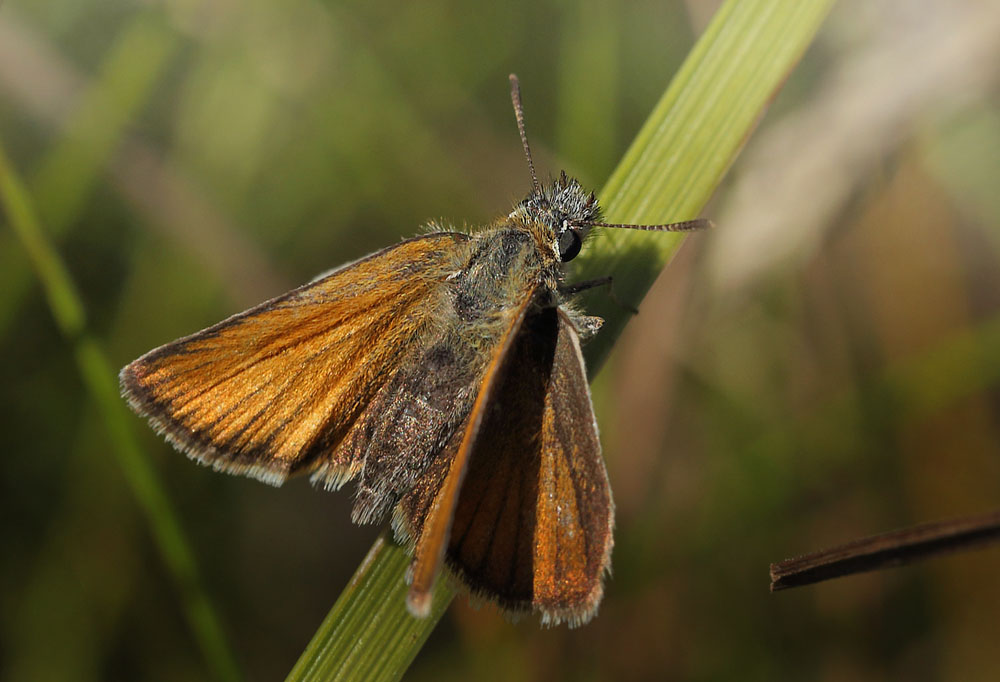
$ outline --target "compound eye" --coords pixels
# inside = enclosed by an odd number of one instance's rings
[[[560,234],[558,246],[559,246],[560,258],[562,262],[568,262],[577,256],[581,250],[582,240],[578,231],[571,229],[566,229]]]

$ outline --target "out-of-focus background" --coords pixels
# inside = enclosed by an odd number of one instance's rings
[[[533,617],[515,624],[457,599],[409,672],[413,680],[644,680],[648,679],[989,680],[999,679],[1000,550],[995,548],[779,594],[768,593],[768,562],[883,530],[1000,507],[1000,5],[976,0],[843,0],[789,79],[706,212],[719,229],[689,240],[643,304],[593,388],[618,513],[613,572],[599,616],[585,628],[541,630]],[[529,186],[508,100],[507,73],[520,74],[537,164],[545,173],[566,169],[594,188],[602,184],[716,7],[717,2],[510,1],[477,8],[452,0],[337,2],[329,0],[7,0],[0,9],[0,137],[84,298],[90,327],[117,365],[416,231],[428,218],[477,225],[505,211]],[[4,442],[0,484],[0,678],[7,680],[207,679],[206,668],[105,430],[24,253],[4,217],[0,221],[0,424]],[[350,493],[325,494],[298,480],[278,489],[196,467],[135,419],[131,423],[183,522],[240,664],[251,681],[283,678],[365,554],[376,530],[349,524]]]

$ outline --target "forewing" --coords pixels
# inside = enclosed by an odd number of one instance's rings
[[[455,431],[438,456],[416,481],[399,505],[396,526],[412,539],[414,546],[411,589],[408,598],[408,606],[415,615],[426,615],[429,606],[430,590],[442,562],[450,533],[454,514],[473,447],[496,405],[497,390],[501,390],[513,361],[512,352],[522,336],[520,331],[534,304],[537,288],[526,292],[517,308],[510,309],[505,331],[498,341],[481,381],[478,393],[462,428]]]
[[[546,399],[555,363],[558,334],[558,312],[553,307],[534,311],[525,321],[504,363],[491,404],[486,407],[484,420],[471,449],[466,476],[457,502],[447,553],[447,564],[475,593],[484,596],[506,608],[518,611],[529,610],[534,602],[534,576],[537,571],[535,545],[539,530],[538,506],[541,467],[545,458],[543,438],[547,408]]]
[[[456,247],[468,237],[455,233],[437,233],[404,241],[344,267],[331,274],[195,334],[151,351],[123,369],[120,376],[123,393],[137,412],[148,417],[159,432],[194,459],[231,473],[246,474],[276,485],[295,472],[324,464],[346,481],[361,466],[359,461],[333,453],[369,402],[419,344],[437,309],[440,287],[456,263]]]
[[[492,365],[490,392],[477,401],[461,439],[455,437],[439,459],[400,506],[402,520],[416,540],[415,587],[423,553],[436,551],[437,538],[431,522],[450,512],[446,559],[449,566],[473,592],[514,611],[538,610],[546,623],[584,623],[593,615],[602,595],[602,581],[610,559],[613,508],[577,336],[573,323],[554,307],[528,310],[512,341]]]

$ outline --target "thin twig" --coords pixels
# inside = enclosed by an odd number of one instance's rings
[[[772,564],[770,570],[772,591],[819,582],[839,577],[907,563],[939,555],[1000,541],[1000,509],[986,514],[913,526],[853,541],[837,547]]]

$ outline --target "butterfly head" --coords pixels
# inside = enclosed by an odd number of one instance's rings
[[[541,186],[521,202],[515,210],[515,214],[521,212],[521,217],[533,223],[543,225],[551,239],[552,248],[562,262],[568,262],[579,254],[582,244],[592,224],[601,220],[601,210],[594,194],[583,189],[577,180],[570,178],[563,172],[558,179],[547,186]]]
[[[577,180],[569,178],[562,172],[559,178],[547,186],[543,186],[537,178],[526,133],[518,78],[511,73],[511,97],[518,129],[533,188],[532,193],[518,205],[509,217],[531,230],[537,230],[536,236],[550,247],[558,262],[566,263],[578,255],[589,230],[594,227],[681,232],[700,229],[711,226],[711,222],[702,218],[673,223],[646,225],[602,222],[601,210],[593,193],[584,191]]]

